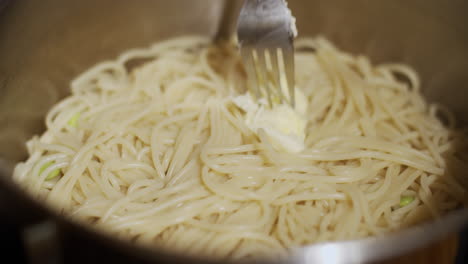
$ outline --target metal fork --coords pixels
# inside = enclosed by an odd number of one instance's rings
[[[249,91],[258,99],[266,97],[271,107],[277,103],[288,103],[292,106],[295,107],[294,76],[294,53],[293,42],[294,38],[297,33],[294,20],[288,7],[284,0],[245,0],[238,19],[237,32],[241,57],[249,79]],[[288,91],[287,95],[282,91]]]

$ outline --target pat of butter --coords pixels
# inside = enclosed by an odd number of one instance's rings
[[[247,126],[253,133],[258,134],[260,129],[263,129],[275,149],[281,151],[292,153],[296,153],[302,151],[305,147],[304,143],[305,137],[305,131],[307,120],[305,117],[307,106],[307,101],[304,95],[296,88],[296,109],[287,104],[276,105],[271,109],[265,99],[261,99],[257,104],[251,95],[247,93],[236,97],[232,99],[233,103],[245,112],[244,118]]]

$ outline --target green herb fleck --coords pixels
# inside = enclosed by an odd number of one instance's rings
[[[80,112],[76,113],[72,116],[68,122],[68,125],[75,128],[78,126],[78,121],[80,117],[81,114],[79,113]]]
[[[56,177],[60,174],[61,170],[60,169],[56,169],[52,171],[47,175],[47,176],[45,180],[50,180]],[[49,167],[55,163],[53,161],[45,163],[42,167],[41,167],[39,171],[39,175],[45,170]]]
[[[400,207],[403,207],[408,205],[412,202],[413,202],[415,198],[412,196],[402,196],[400,200],[400,204],[399,202]]]

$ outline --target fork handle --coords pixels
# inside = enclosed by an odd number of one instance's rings
[[[215,41],[224,41],[229,40],[232,36],[234,32],[238,16],[241,8],[244,1],[236,0],[224,0],[222,4],[222,13],[221,20],[217,32],[215,36]]]

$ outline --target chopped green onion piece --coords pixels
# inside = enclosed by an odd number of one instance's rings
[[[45,180],[50,180],[58,176],[59,175],[61,170],[60,169],[56,169],[52,171],[51,171],[47,176]],[[46,163],[40,168],[39,173],[40,174],[50,166],[54,164],[55,163],[51,161]]]
[[[402,196],[400,200],[400,204],[399,202],[400,207],[403,207],[408,205],[412,202],[413,202],[415,198],[412,196]]]
[[[78,125],[78,121],[80,117],[81,114],[79,113],[80,112],[76,113],[72,116],[68,122],[68,125],[72,127],[75,127],[75,129]]]

